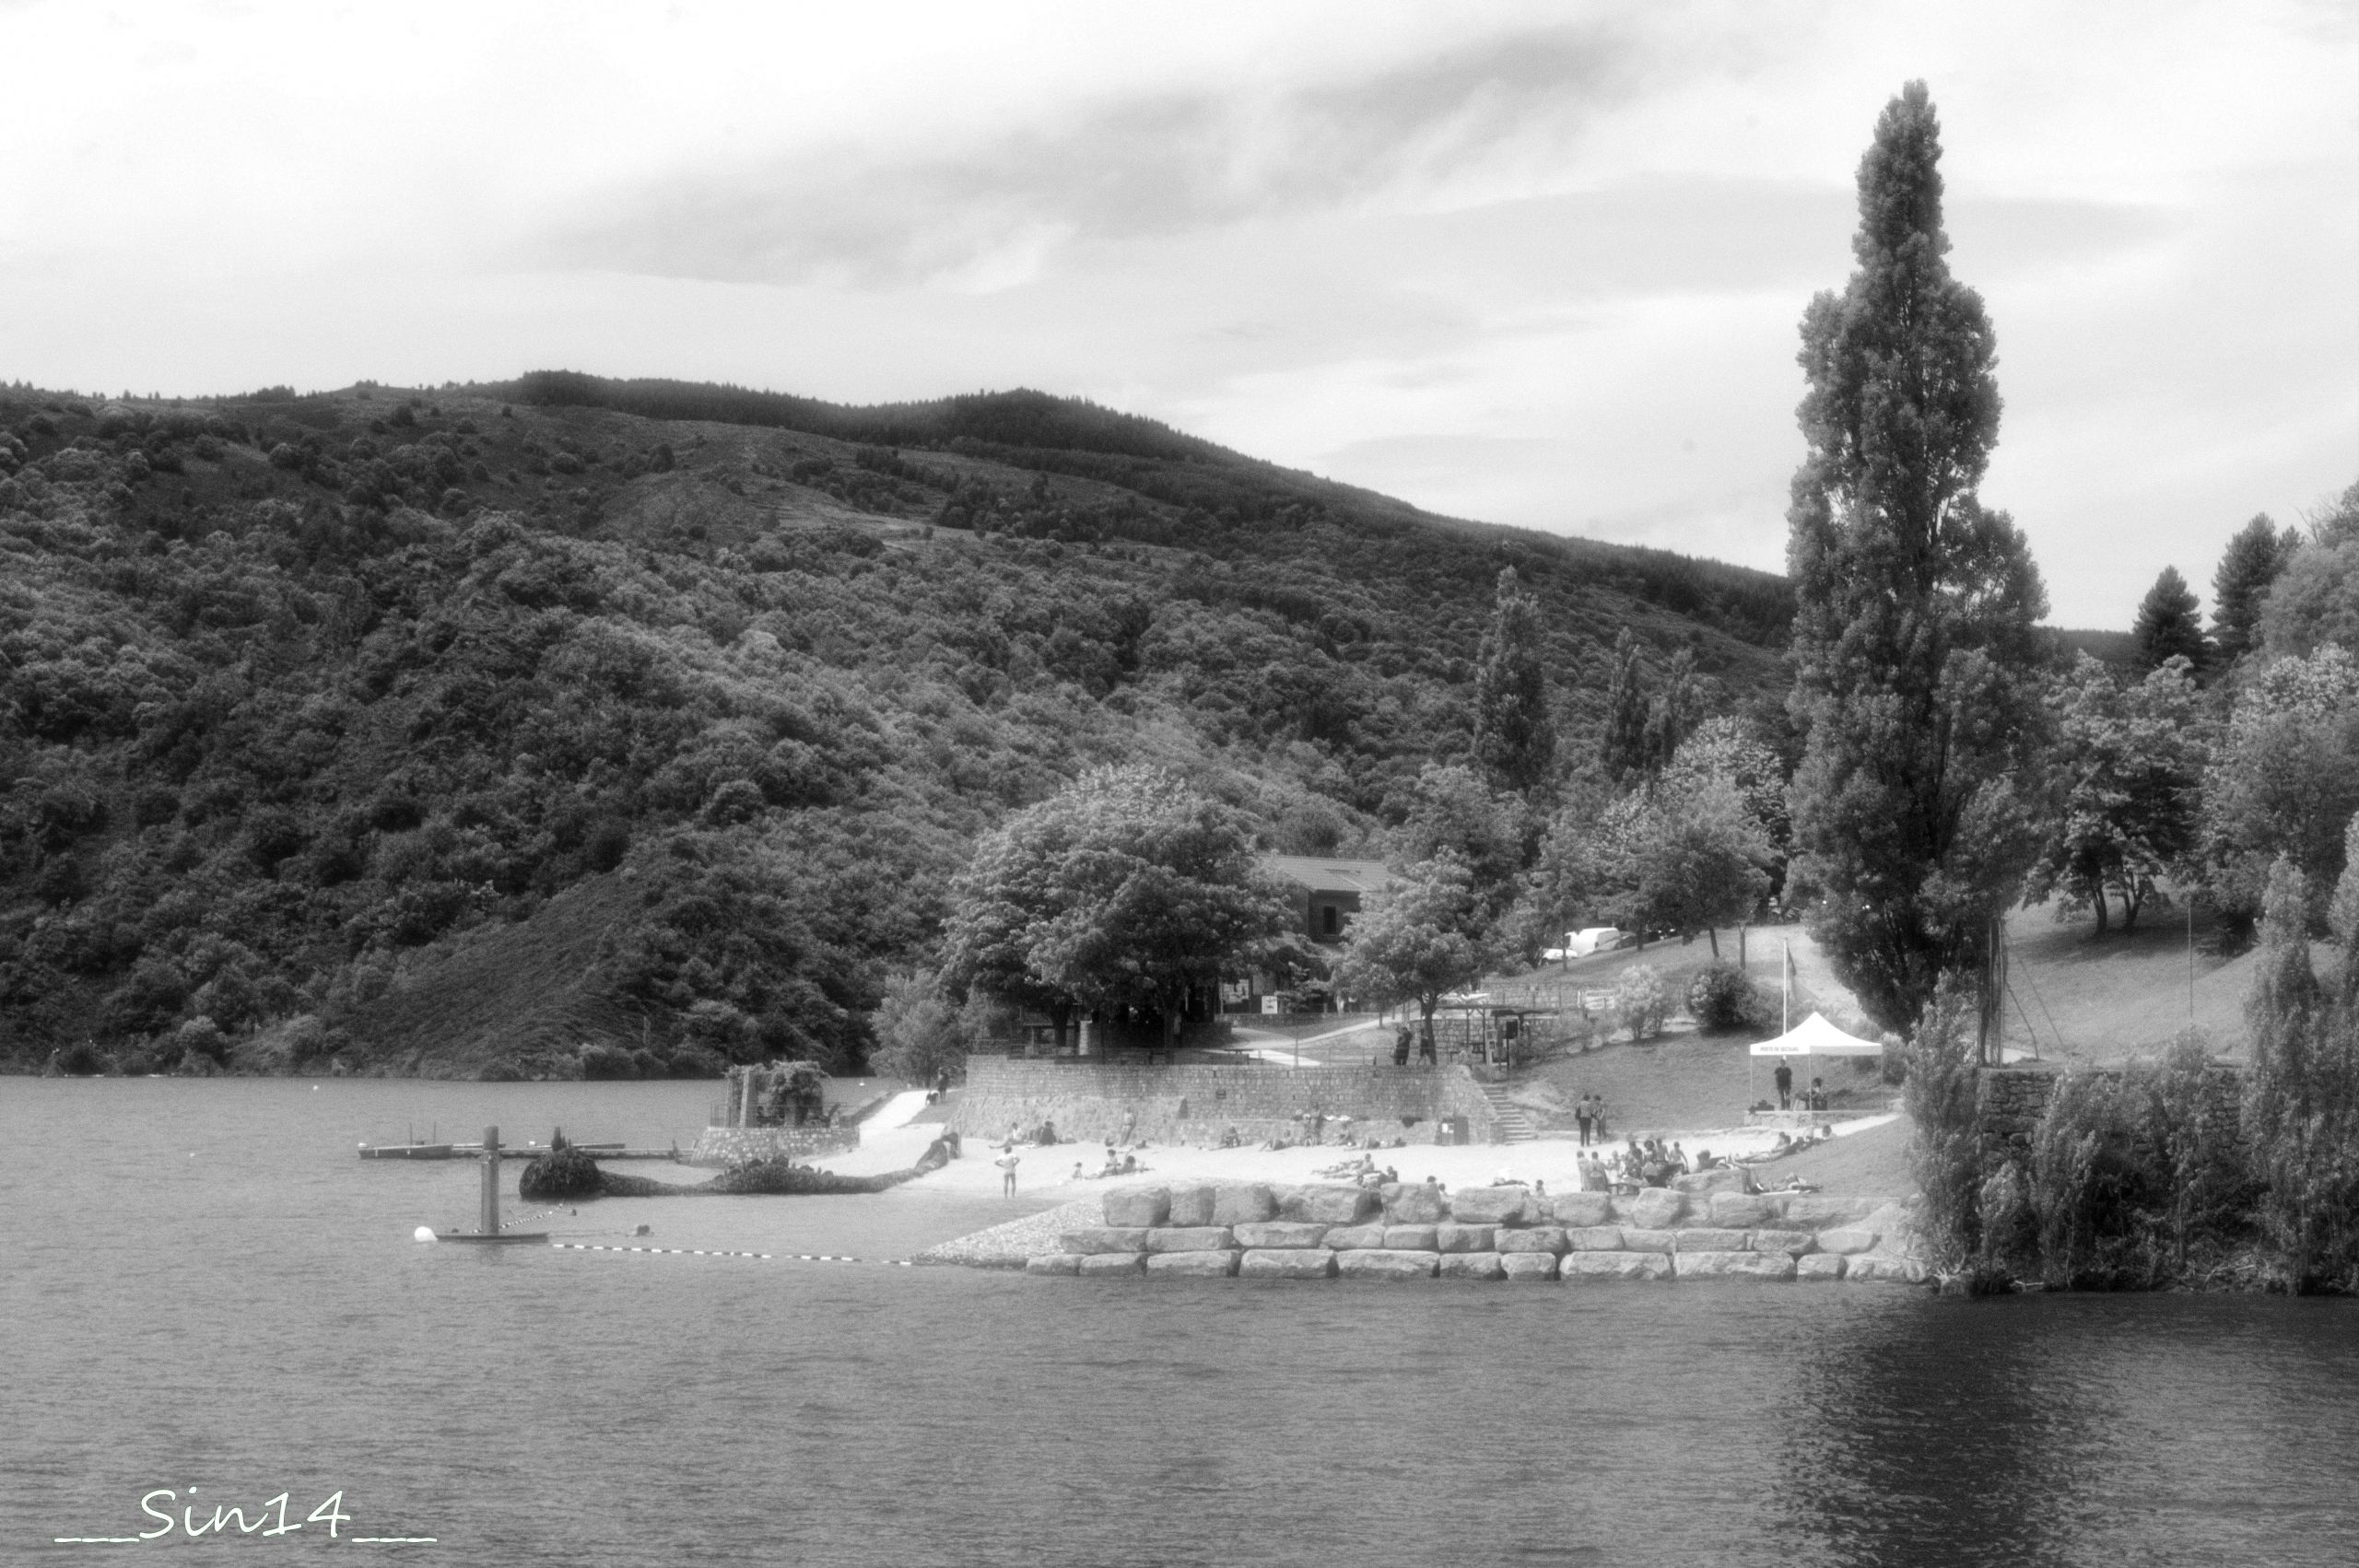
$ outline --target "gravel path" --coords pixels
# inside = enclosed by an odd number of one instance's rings
[[[1032,1256],[1057,1250],[1056,1238],[1064,1231],[1099,1223],[1103,1199],[1093,1198],[1071,1202],[927,1248],[912,1256],[913,1264],[951,1264],[985,1268],[1021,1269]]]

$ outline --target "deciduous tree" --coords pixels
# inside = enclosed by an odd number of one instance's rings
[[[1485,916],[1470,871],[1459,855],[1448,851],[1411,868],[1400,880],[1374,897],[1351,925],[1336,970],[1337,985],[1350,994],[1387,1004],[1414,1002],[1420,1009],[1424,1041],[1433,1044],[1433,1016],[1443,996],[1478,979],[1489,957],[1481,935]]]
[[[1811,727],[1808,751],[1794,788],[1795,841],[1818,897],[1812,923],[1840,975],[1882,1025],[1914,1026],[1942,974],[1979,962],[1993,917],[2013,903],[2036,848],[2033,805],[2021,783],[2034,768],[2039,725],[2034,630],[2047,603],[2021,532],[1976,495],[2000,422],[1993,333],[1978,296],[1949,275],[1936,116],[1923,83],[1912,83],[1885,108],[1859,173],[1858,269],[1841,295],[1820,294],[1803,317],[1802,362],[1809,390],[1798,412],[1809,451],[1793,482],[1789,570],[1796,588],[1794,705]]]
[[[2132,926],[2154,877],[2194,848],[2201,815],[2201,784],[2206,755],[2200,732],[2195,689],[2185,659],[2175,659],[2125,690],[2098,661],[2083,653],[2057,694],[2059,766],[2063,776],[2060,813],[2030,879],[2028,893],[2036,901],[2060,890],[2073,907],[2093,907],[2099,935],[2109,928],[2108,890],[2121,899],[2125,931]]]

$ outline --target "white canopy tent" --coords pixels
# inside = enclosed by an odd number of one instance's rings
[[[1803,1022],[1778,1037],[1753,1044],[1748,1049],[1750,1058],[1867,1057],[1883,1055],[1884,1047],[1879,1043],[1850,1036],[1813,1012]],[[1748,1097],[1754,1079],[1748,1063]]]
[[[1749,1052],[1754,1057],[1830,1056],[1881,1056],[1884,1049],[1882,1044],[1848,1035],[1825,1020],[1821,1014],[1813,1011],[1804,1022],[1777,1038],[1753,1044]]]

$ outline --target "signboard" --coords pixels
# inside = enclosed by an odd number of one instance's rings
[[[1281,999],[1275,995],[1264,995],[1261,1000],[1261,1012],[1266,1015],[1275,1015],[1281,1012]]]

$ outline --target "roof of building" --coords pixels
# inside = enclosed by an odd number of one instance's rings
[[[1326,892],[1375,893],[1398,877],[1381,860],[1346,860],[1265,854],[1260,858],[1262,866],[1275,875],[1315,893]]]

